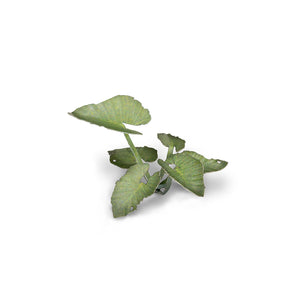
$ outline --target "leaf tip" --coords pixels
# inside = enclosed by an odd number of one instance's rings
[[[157,161],[160,166],[163,162],[163,160],[162,159],[158,159]]]

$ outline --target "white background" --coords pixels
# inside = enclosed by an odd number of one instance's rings
[[[300,243],[299,143],[300,17],[299,1],[94,1],[2,1],[0,7],[0,70],[1,128],[0,277],[0,298],[4,300],[17,299],[106,299],[231,299],[300,299]],[[126,147],[126,141],[121,133],[107,130],[70,117],[67,113],[82,105],[100,102],[119,94],[135,96],[151,112],[152,120],[148,125],[135,128],[143,132],[143,136],[131,136],[137,146],[147,145],[158,148],[160,157],[165,159],[166,149],[155,137],[158,132],[172,133],[186,139],[186,149],[196,151],[208,157],[227,160],[229,164],[223,171],[205,175],[206,192],[202,199],[174,184],[166,196],[155,195],[144,200],[138,210],[124,218],[114,219],[111,212],[110,198],[115,182],[125,172],[109,163],[107,150]],[[159,168],[155,164],[151,172]]]

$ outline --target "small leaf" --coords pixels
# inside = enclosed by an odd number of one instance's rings
[[[117,149],[109,151],[108,152],[110,156],[110,162],[115,165],[122,168],[128,168],[136,164],[136,160],[130,148],[124,148],[120,149]],[[157,158],[157,151],[156,149],[145,146],[143,147],[136,147],[137,150],[143,160],[147,162],[152,162],[156,160]]]
[[[182,139],[178,137],[176,137],[170,134],[158,133],[160,134],[157,134],[158,139],[162,142],[163,145],[167,147],[172,146],[174,146],[175,147],[177,152],[181,150],[185,147],[185,141]]]
[[[167,193],[170,188],[172,183],[172,179],[168,176],[166,179],[161,182],[160,183],[156,189],[156,191],[155,192],[163,195]]]
[[[111,199],[113,214],[115,218],[127,215],[127,214],[136,209],[138,204],[145,198],[149,196],[154,193],[159,183],[160,179],[159,172],[157,172],[151,176],[146,184],[140,181],[149,169],[149,164],[137,164],[130,167],[124,176],[118,181],[116,183]]]
[[[79,119],[84,120],[97,125],[106,127],[106,128],[127,133],[137,134],[141,134],[140,132],[126,128],[123,123],[128,124],[134,125],[138,125],[147,124],[151,119],[151,117],[148,110],[143,107],[140,102],[136,100],[132,97],[123,95],[119,95],[98,104],[91,104],[82,106],[78,108],[69,114]]]
[[[204,173],[212,172],[221,170],[227,166],[228,162],[226,161],[221,160],[217,159],[208,159],[201,155],[193,151],[184,151],[181,153],[185,153],[200,161],[203,164],[204,168]]]
[[[159,165],[176,181],[184,187],[199,196],[203,196],[205,188],[203,178],[203,166],[200,161],[185,153],[179,153],[173,155],[165,161],[162,161],[160,158],[158,161]],[[175,165],[174,169],[169,165]]]

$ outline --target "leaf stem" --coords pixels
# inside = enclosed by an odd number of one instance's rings
[[[168,147],[167,159],[173,154],[174,146],[175,145],[172,145]]]
[[[167,193],[170,188],[172,181],[172,179],[168,176],[167,178],[160,183],[156,190],[157,193],[163,194]],[[174,145],[170,145],[168,148],[167,156],[166,160],[167,159],[173,154],[174,149]],[[162,179],[165,173],[165,171],[161,167],[160,174],[161,179]]]
[[[133,153],[137,163],[141,164],[143,163],[141,158],[139,154],[130,137],[129,134],[125,133],[124,134],[124,135],[131,149],[131,150]]]
[[[143,164],[143,162],[138,152],[129,135],[130,134],[124,133],[124,135],[128,143],[135,158],[137,163],[139,164]],[[150,175],[148,171],[147,170],[147,173],[145,175],[147,179],[148,181],[150,177]]]
[[[170,145],[168,148],[167,156],[166,159],[167,159],[173,154],[174,146],[175,145]],[[160,176],[162,180],[164,174],[166,173],[164,171],[161,167]]]

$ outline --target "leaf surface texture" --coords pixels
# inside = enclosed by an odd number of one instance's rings
[[[161,133],[157,134],[158,139],[161,141],[164,146],[168,147],[173,146],[175,147],[177,152],[181,150],[185,147],[185,141],[182,139],[178,137],[172,135],[170,134]]]
[[[205,187],[204,185],[203,176],[204,171],[202,163],[200,161],[185,153],[179,153],[174,155],[173,155],[165,161],[159,159],[158,161],[159,165],[163,168],[166,173],[181,185],[192,192],[199,196],[203,196]],[[171,168],[173,164],[174,168]]]
[[[208,159],[201,155],[193,151],[184,151],[181,153],[185,153],[200,161],[203,165],[204,169],[204,173],[212,172],[221,170],[225,168],[229,162],[218,159]]]
[[[136,209],[138,204],[145,198],[149,196],[154,193],[160,181],[160,177],[158,172],[151,176],[146,184],[140,181],[149,169],[149,164],[135,164],[129,168],[125,175],[121,177],[120,181],[117,181],[111,199],[113,214],[114,218],[118,217],[125,216],[132,211]]]
[[[136,164],[136,160],[130,148],[124,148],[120,149],[117,149],[109,151],[108,152],[110,156],[110,162],[115,165],[122,168],[128,168]],[[157,150],[153,148],[145,146],[143,147],[136,147],[137,150],[142,159],[146,162],[152,162],[156,160],[157,158]]]
[[[147,124],[151,119],[149,111],[143,107],[141,103],[137,100],[130,96],[119,95],[102,102],[98,104],[91,104],[82,106],[78,108],[70,114],[75,117],[79,119],[84,120],[97,125],[106,127],[106,128],[127,133],[137,134],[141,134],[140,132],[126,128],[124,124],[138,125]]]

